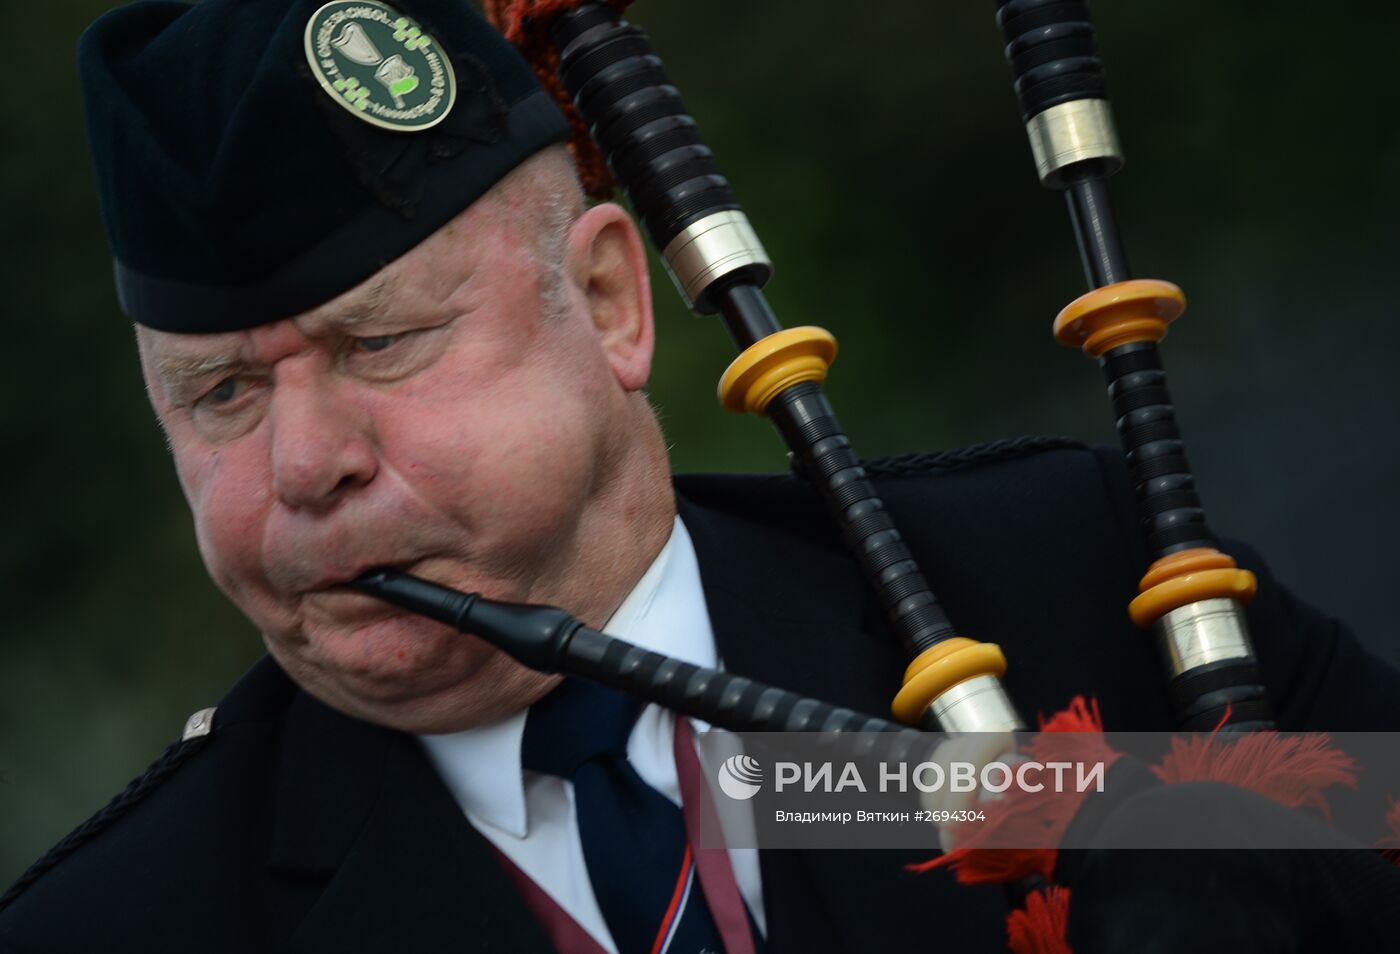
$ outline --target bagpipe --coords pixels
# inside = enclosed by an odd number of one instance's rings
[[[586,191],[602,199],[620,185],[690,310],[719,317],[740,352],[718,382],[719,399],[727,410],[768,417],[783,439],[796,471],[811,483],[909,659],[902,685],[894,689],[890,711],[902,725],[951,733],[1007,733],[1027,728],[1000,682],[1009,662],[1001,648],[955,628],[916,562],[822,389],[837,343],[825,328],[781,326],[762,292],[773,264],[644,31],[620,18],[628,0],[487,0],[487,15],[518,47],[568,112],[576,133],[571,145]],[[1065,195],[1089,291],[1064,307],[1052,325],[1057,342],[1084,350],[1102,369],[1151,564],[1125,613],[1157,638],[1174,715],[1173,729],[1230,735],[1274,729],[1274,717],[1243,614],[1257,582],[1214,544],[1176,419],[1158,343],[1185,308],[1184,293],[1167,281],[1133,278],[1107,185],[1123,162],[1087,5],[1081,0],[996,0],[996,15],[1040,182]],[[921,752],[914,732],[736,675],[689,666],[608,637],[555,610],[498,604],[384,570],[357,581],[362,590],[487,639],[529,666],[599,681],[728,730],[878,732],[892,751]],[[1068,893],[1053,887],[1054,851],[978,865],[974,849],[958,848],[923,868],[951,866],[968,883],[1002,880],[1026,906],[1008,922],[1013,950],[1063,950]],[[1092,706],[1080,700],[1041,728],[1075,731],[1102,730]],[[1349,767],[1333,759],[1331,780],[1344,779]]]

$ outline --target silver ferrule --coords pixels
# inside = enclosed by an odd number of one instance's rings
[[[1026,127],[1041,183],[1049,187],[1061,188],[1064,184],[1060,171],[1075,163],[1092,159],[1102,160],[1107,166],[1106,172],[1110,174],[1122,167],[1123,159],[1108,102],[1102,99],[1081,99],[1053,106],[1031,117]]]
[[[1186,671],[1223,660],[1254,658],[1241,605],[1235,600],[1228,598],[1210,598],[1168,612],[1157,620],[1154,627],[1171,674],[1176,677]]]
[[[1024,727],[999,679],[991,674],[972,678],[957,684],[936,698],[925,713],[925,728],[951,733],[980,733],[1021,731]]]
[[[744,213],[736,209],[714,213],[693,223],[672,239],[661,253],[678,289],[692,310],[702,313],[710,313],[715,309],[705,298],[705,292],[717,279],[741,269],[751,269],[756,284],[763,285],[772,274],[772,264]]]

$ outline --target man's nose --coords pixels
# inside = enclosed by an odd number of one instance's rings
[[[273,388],[271,407],[272,442],[271,457],[273,488],[278,498],[288,506],[319,511],[331,510],[348,494],[371,483],[378,469],[372,426],[368,412],[341,393],[343,385],[328,376],[305,368],[280,372]]]

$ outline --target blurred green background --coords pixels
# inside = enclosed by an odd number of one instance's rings
[[[1166,344],[1177,403],[1216,530],[1255,543],[1302,596],[1351,620],[1379,655],[1400,662],[1389,592],[1400,520],[1394,364],[1400,348],[1393,278],[1400,242],[1400,134],[1393,72],[1400,8],[1294,3],[1099,2],[1095,13],[1128,164],[1114,188],[1136,274],[1179,282],[1192,303]],[[823,323],[843,344],[829,389],[858,448],[866,457],[1036,432],[1112,440],[1108,407],[1094,366],[1050,341],[1055,311],[1085,289],[1062,201],[1037,185],[989,3],[651,2],[637,3],[631,18],[647,27],[779,268],[768,292],[785,324]],[[0,886],[141,771],[196,709],[212,704],[261,651],[258,637],[205,578],[174,475],[143,395],[129,325],[118,312],[85,149],[72,50],[81,28],[112,3],[72,0],[44,7],[44,42],[32,42],[33,5],[0,0],[0,31],[12,84],[0,125],[0,214],[5,324],[12,343],[0,420],[4,441],[3,633],[0,637]],[[658,269],[660,348],[653,386],[679,469],[773,470],[785,466],[778,439],[764,421],[728,419],[713,400],[714,383],[734,352],[717,321],[688,316]]]

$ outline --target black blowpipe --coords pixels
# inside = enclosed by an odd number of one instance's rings
[[[395,571],[376,569],[350,584],[360,591],[482,639],[534,670],[581,677],[622,691],[730,731],[880,733],[893,735],[880,749],[920,752],[928,748],[927,737],[896,723],[832,705],[740,676],[681,662],[592,629],[560,609],[492,601]]]

